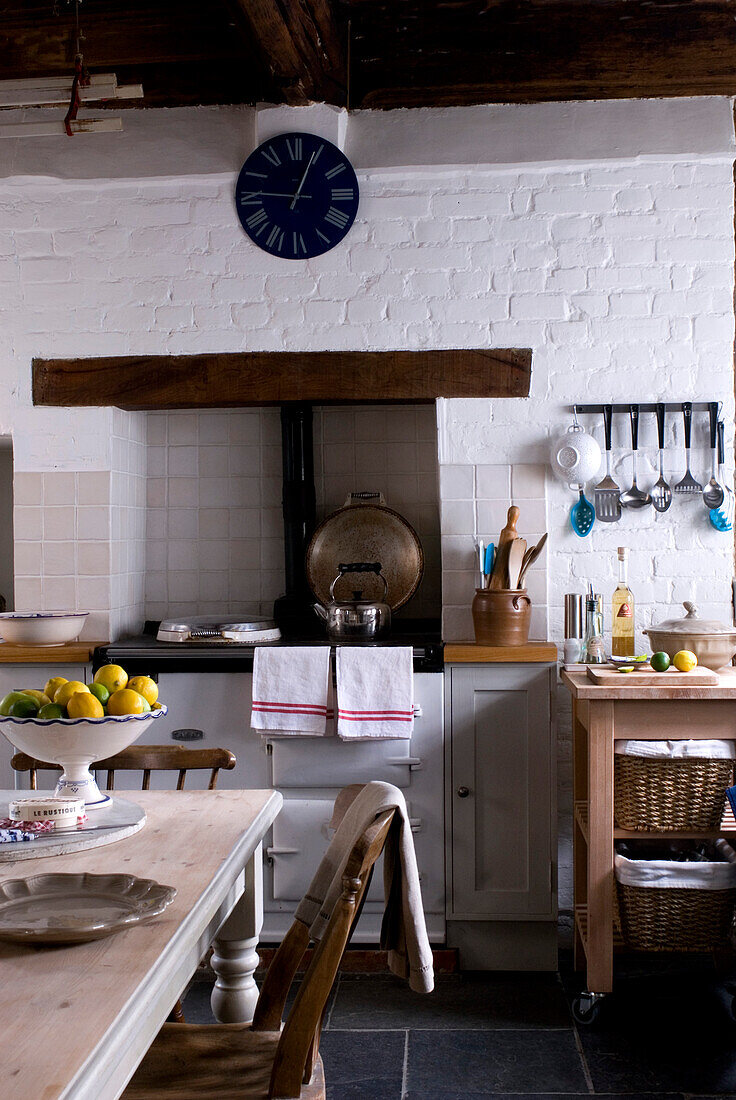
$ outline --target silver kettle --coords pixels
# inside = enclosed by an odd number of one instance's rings
[[[315,611],[325,621],[328,638],[337,643],[360,644],[374,641],[389,630],[391,621],[391,607],[386,601],[388,587],[387,582],[381,571],[381,563],[341,563],[338,567],[338,573],[330,585],[330,601],[326,608],[318,602],[313,605]],[[373,572],[383,580],[383,592],[380,600],[362,599],[362,590],[354,590],[352,600],[336,600],[334,593],[337,582],[347,574]]]

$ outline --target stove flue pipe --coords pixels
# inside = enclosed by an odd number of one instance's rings
[[[317,619],[311,607],[313,597],[306,580],[305,557],[307,548],[316,525],[316,505],[313,450],[313,409],[310,403],[289,403],[281,407],[283,488],[282,502],[284,525],[285,578],[285,594],[274,602],[274,616],[285,637],[290,635],[303,637],[305,630],[317,630]]]

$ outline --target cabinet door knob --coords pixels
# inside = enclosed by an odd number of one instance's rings
[[[457,796],[460,798],[466,798],[469,796],[470,792],[469,788],[466,786],[460,786],[457,790]]]

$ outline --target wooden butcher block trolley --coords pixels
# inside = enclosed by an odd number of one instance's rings
[[[614,839],[726,838],[736,844],[736,822],[728,808],[719,829],[702,832],[653,832],[631,831],[614,827],[614,740],[628,738],[646,740],[715,739],[736,740],[736,669],[727,669],[717,674],[717,684],[697,686],[665,676],[654,687],[638,683],[635,675],[611,677],[606,683],[594,683],[584,671],[562,671],[560,678],[572,695],[574,779],[574,869],[575,967],[586,971],[586,991],[573,1002],[573,1014],[580,1023],[594,1023],[604,996],[612,991],[614,939]]]

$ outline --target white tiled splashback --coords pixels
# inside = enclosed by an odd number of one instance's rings
[[[148,417],[146,616],[154,619],[169,614],[233,613],[239,615],[269,614],[284,585],[280,418],[278,409],[151,413]],[[388,504],[404,515],[417,531],[425,553],[425,576],[419,591],[402,611],[413,616],[439,615],[441,600],[436,416],[434,406],[343,406],[315,408],[314,425],[315,474],[318,521],[343,504],[349,491],[383,491]]]
[[[442,465],[440,471],[443,614],[443,638],[447,641],[472,639],[473,629],[470,606],[478,580],[475,544],[476,537],[495,544],[501,530],[506,524],[510,501],[520,508],[516,531],[532,546],[547,529],[545,467],[537,464],[461,465]],[[530,637],[540,639],[548,638],[547,553],[545,548],[526,575],[525,584],[532,602]]]

